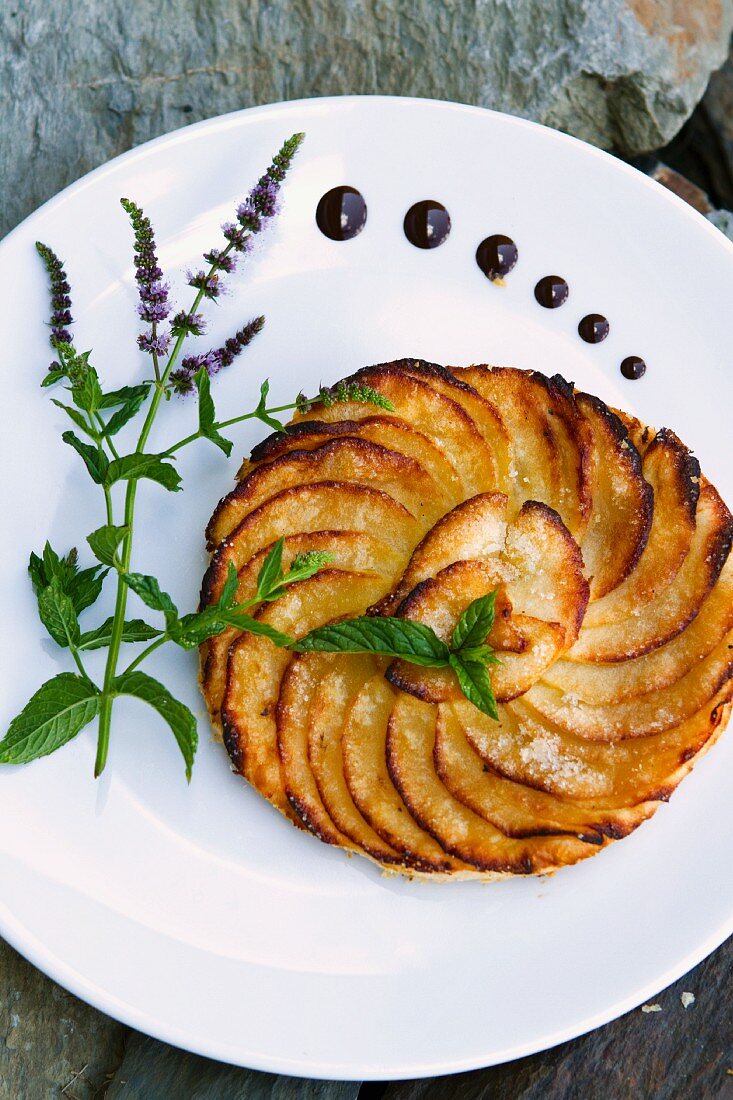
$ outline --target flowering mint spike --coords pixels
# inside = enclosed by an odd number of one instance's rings
[[[209,350],[206,354],[185,357],[181,362],[181,367],[170,373],[169,382],[172,390],[180,395],[191,393],[194,388],[194,377],[203,366],[211,378],[223,368],[231,365],[234,359],[254,338],[263,328],[265,321],[264,315],[252,320],[227,340],[221,348]]]
[[[120,201],[130,219],[133,228],[135,248],[136,281],[139,289],[140,302],[138,312],[141,319],[150,325],[150,329],[138,336],[138,347],[151,355],[163,356],[167,353],[171,335],[159,332],[157,326],[167,318],[171,309],[168,299],[170,286],[163,279],[156,252],[156,246],[152,225],[139,206],[130,200],[123,197]]]
[[[279,192],[294,157],[304,138],[304,133],[296,133],[286,140],[267,170],[237,209],[237,221],[223,224],[222,230],[228,243],[225,256],[230,265],[234,263],[231,252],[245,252],[250,250],[253,236],[264,230],[279,211]],[[217,270],[226,270],[218,252],[206,253],[205,258]]]
[[[64,267],[60,259],[50,247],[37,240],[36,249],[43,262],[49,278],[51,309],[50,324],[51,330],[49,339],[52,347],[57,350],[60,345],[66,345],[72,352],[73,338],[67,326],[72,325],[70,287]],[[60,378],[63,374],[61,366],[58,362],[52,362],[49,369],[52,373],[61,371]]]

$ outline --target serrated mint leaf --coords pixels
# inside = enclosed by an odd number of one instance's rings
[[[233,443],[221,435],[215,427],[215,408],[211,393],[210,377],[203,366],[194,376],[194,380],[198,393],[199,430],[202,436],[208,439],[213,443],[229,458],[233,448]]]
[[[135,480],[144,478],[158,482],[170,491],[178,491],[180,487],[181,477],[175,467],[158,455],[135,452],[129,455],[123,456],[110,462],[106,479],[106,483],[110,485],[120,480]]]
[[[48,387],[65,378],[66,378],[66,371],[63,369],[52,369],[47,372],[40,384],[44,388]]]
[[[175,738],[185,761],[187,780],[191,779],[192,769],[198,744],[197,724],[194,715],[183,703],[176,699],[160,682],[137,670],[118,676],[113,683],[113,689],[116,694],[133,696],[142,700],[155,709],[167,723]]]
[[[136,415],[147,397],[147,391],[144,391],[135,393],[130,397],[117,409],[106,423],[104,432],[107,437],[113,436],[118,433],[123,426]]]
[[[52,403],[65,412],[80,430],[95,440],[99,438],[97,432],[91,427],[86,419],[79,410],[67,405],[56,399],[52,399]]]
[[[67,431],[62,434],[62,440],[76,450],[83,460],[91,477],[97,484],[101,484],[105,481],[109,465],[107,458],[98,448],[81,440],[72,431]]]
[[[87,536],[87,540],[95,556],[100,562],[111,567],[115,567],[115,557],[117,549],[127,534],[128,528],[124,526],[104,525]]]
[[[168,615],[177,616],[177,608],[168,594],[160,589],[158,582],[154,577],[137,573],[121,574],[123,580],[140,598],[150,608],[163,612]]]
[[[457,677],[461,690],[467,699],[485,714],[498,721],[498,712],[487,666],[482,662],[463,660],[459,654],[450,654],[450,665]]]
[[[257,619],[244,612],[234,608],[228,611],[221,613],[217,616],[224,625],[267,638],[279,647],[292,647],[294,639],[268,624]]]
[[[283,578],[282,559],[285,539],[281,537],[276,542],[266,556],[258,574],[257,583],[258,598],[265,598],[280,584]]]
[[[55,575],[49,584],[38,593],[38,605],[39,615],[43,624],[51,637],[59,646],[66,648],[77,645],[80,635],[80,631],[76,612],[71,598],[63,591],[59,577]]]
[[[484,643],[494,623],[495,611],[495,604],[497,589],[472,601],[465,609],[461,615],[454,629],[450,647],[455,651],[470,647],[478,646]]]
[[[143,400],[148,394],[150,389],[151,383],[147,382],[134,386],[124,386],[116,390],[103,394],[99,407],[100,410],[112,408],[120,405],[124,405],[130,401],[139,398]]]
[[[41,558],[33,552],[30,555],[28,570],[34,592],[38,593],[48,583],[45,572],[44,564]]]
[[[239,584],[238,574],[234,563],[230,561],[227,568],[227,577],[216,606],[220,609],[229,609],[235,601]]]
[[[384,617],[361,617],[317,628],[295,643],[291,648],[300,652],[362,652],[404,659],[412,663],[425,667],[443,667],[449,663],[450,652],[447,645],[425,624],[409,620]]]
[[[74,574],[66,585],[66,591],[71,600],[78,615],[97,600],[102,591],[103,583],[108,571],[98,564]]]
[[[269,393],[269,380],[265,380],[261,385],[260,392],[260,399],[258,405],[254,411],[254,415],[277,432],[285,432],[285,427],[281,422],[269,414],[266,409],[267,397]]]
[[[0,764],[23,764],[49,754],[64,745],[79,733],[98,713],[102,697],[94,684],[73,673],[62,673],[45,683],[33,696],[21,712],[12,721],[5,737],[0,743]]]
[[[111,616],[100,626],[94,630],[82,633],[78,645],[78,650],[91,650],[108,647],[111,641],[112,633],[113,619]],[[121,637],[121,641],[130,643],[149,641],[161,636],[163,632],[138,619],[124,621]]]
[[[75,370],[72,374],[73,381],[71,390],[73,399],[77,407],[87,412],[94,413],[99,410],[103,395],[96,370],[88,362],[88,352],[78,357]]]

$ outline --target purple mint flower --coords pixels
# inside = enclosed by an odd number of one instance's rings
[[[233,273],[236,268],[236,257],[226,255],[218,249],[213,249],[209,252],[204,254],[204,260],[216,270],[222,271],[226,273]]]
[[[71,304],[70,287],[63,264],[59,258],[51,248],[41,242],[36,242],[36,249],[44,264],[50,284],[52,312],[50,318],[50,344],[55,349],[61,344],[73,344],[73,338],[68,328],[74,321],[70,309]],[[55,362],[49,369],[59,369],[59,365]]]
[[[158,334],[157,326],[168,317],[171,307],[168,300],[170,285],[162,280],[162,272],[157,258],[155,238],[150,221],[135,203],[127,199],[120,199],[121,203],[130,218],[134,233],[135,252],[134,261],[136,269],[135,276],[138,285],[140,301],[138,311],[140,318],[152,327],[138,338],[138,347],[152,355],[166,355],[171,336]]]
[[[169,380],[173,391],[181,395],[191,393],[194,388],[194,376],[202,366],[212,378],[224,367],[231,365],[234,359],[254,338],[263,328],[265,321],[264,316],[258,316],[244,326],[220,348],[209,350],[206,354],[189,356],[183,359],[179,369],[171,373]]]
[[[142,351],[162,357],[167,354],[171,338],[169,333],[153,333],[152,330],[149,332],[141,333],[137,339],[138,346]]]
[[[203,256],[211,265],[213,272],[221,271],[230,272],[226,265],[232,252],[247,252],[252,246],[252,238],[266,228],[279,211],[279,195],[281,184],[305,135],[296,133],[284,143],[270,166],[237,209],[237,224],[228,221],[221,228],[228,245],[223,252],[213,250]]]
[[[191,313],[183,311],[179,311],[174,317],[171,323],[171,329],[173,336],[186,335],[203,335],[206,330],[206,322],[203,316],[199,313]]]
[[[197,272],[187,271],[187,281],[189,285],[202,291],[205,298],[212,300],[218,298],[224,290],[221,284],[219,276],[216,272],[208,273],[203,270]]]

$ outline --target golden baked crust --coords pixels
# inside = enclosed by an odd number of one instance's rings
[[[238,485],[218,506],[206,531],[213,557],[202,586],[202,605],[218,599],[230,564],[239,572],[239,600],[253,598],[260,563],[275,540],[284,536],[284,566],[305,549],[329,549],[334,563],[256,613],[272,625],[297,637],[328,621],[366,613],[396,615],[426,622],[445,640],[469,601],[497,588],[496,619],[488,639],[502,660],[491,672],[500,721],[482,714],[462,695],[452,672],[362,655],[290,654],[261,637],[230,630],[202,646],[202,687],[212,719],[238,772],[296,824],[328,843],[370,857],[388,870],[444,879],[548,872],[591,856],[650,817],[723,730],[733,698],[733,518],[685,445],[669,429],[655,431],[556,377],[499,367],[443,368],[414,359],[366,368],[351,379],[376,388],[394,404],[393,413],[355,402],[318,405],[257,446],[240,471]]]

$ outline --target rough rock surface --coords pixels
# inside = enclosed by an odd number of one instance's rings
[[[733,0],[445,0],[172,0],[55,0],[6,0],[0,7],[0,235],[45,199],[93,167],[132,146],[191,121],[256,104],[299,97],[354,93],[383,93],[451,99],[488,106],[542,121],[627,155],[660,146],[680,127],[702,94],[711,71],[723,60],[733,20]]]

